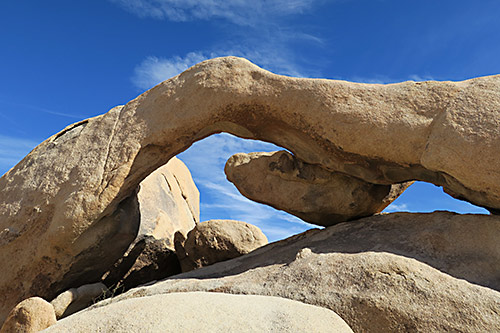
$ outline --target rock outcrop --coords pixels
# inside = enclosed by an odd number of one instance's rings
[[[355,332],[495,332],[500,330],[500,292],[476,284],[489,285],[498,289],[500,217],[444,213],[422,214],[396,213],[365,218],[354,223],[346,222],[321,230],[312,230],[279,242],[270,244],[244,256],[176,276],[147,287],[134,289],[115,298],[98,303],[97,307],[131,298],[190,291],[214,291],[228,293],[279,296],[330,309],[342,317]]]
[[[189,292],[187,293],[175,293],[128,299],[118,303],[114,303],[107,306],[92,309],[60,321],[49,329],[45,332],[173,332],[319,332],[353,333],[348,325],[334,312],[326,309],[276,297],[245,295],[231,295],[220,293]]]
[[[192,230],[188,234],[185,240],[182,235],[177,235],[175,242],[176,253],[181,265],[182,271],[185,272],[202,267],[241,256],[250,252],[268,243],[267,238],[258,227],[252,225],[245,222],[230,220],[211,220],[199,224]]]
[[[123,106],[118,106],[103,115],[73,124],[40,144],[17,165],[0,178],[0,265],[3,271],[0,281],[0,322],[4,320],[9,310],[21,300],[39,294],[49,299],[70,287],[96,281],[126,251],[138,230],[138,208],[134,201],[136,188],[145,177],[196,141],[223,130],[241,137],[264,140],[285,147],[304,162],[349,175],[371,183],[392,184],[412,180],[428,181],[443,187],[446,192],[496,212],[500,211],[500,161],[497,157],[500,144],[500,75],[457,82],[407,82],[386,85],[364,84],[324,80],[300,79],[274,75],[243,59],[228,57],[205,61],[162,83]]]
[[[1,327],[0,333],[36,333],[56,323],[56,318],[54,309],[50,303],[39,297],[32,297],[21,302],[12,309],[7,318]]]
[[[386,185],[378,185],[368,183],[342,173],[329,171],[319,166],[306,163],[285,151],[279,151],[270,153],[235,154],[229,158],[224,169],[228,180],[234,184],[242,195],[250,199],[290,213],[310,223],[323,226],[329,226],[338,223],[373,215],[380,212],[398,197],[412,182],[407,182],[402,184]]]

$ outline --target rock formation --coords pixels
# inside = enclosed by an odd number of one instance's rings
[[[267,238],[258,227],[244,222],[231,220],[211,220],[199,224],[192,230],[188,234],[186,240],[179,234],[175,242],[176,253],[179,259],[181,266],[183,272],[210,265],[222,261],[238,257],[248,253],[268,243]]]
[[[199,222],[199,192],[191,177],[190,172],[183,162],[174,157],[165,165],[156,170],[141,182],[137,196],[140,215],[140,221],[138,234],[124,255],[113,266],[109,271],[104,274],[104,283],[115,293],[155,280],[159,280],[181,272],[180,264],[174,251],[174,235],[177,233],[184,236]]]
[[[0,333],[17,333],[21,332],[26,333],[33,333],[38,332],[56,323],[56,318],[54,310],[51,304],[47,302],[43,299],[38,297],[32,297],[23,301],[14,307],[1,327]]]
[[[297,216],[307,222],[324,226],[329,226],[337,223],[369,216],[380,212],[400,195],[412,182],[407,182],[402,184],[388,185],[381,185],[371,184],[338,172],[331,172],[319,166],[306,163],[285,151],[265,153],[236,154],[230,157],[225,166],[225,172],[228,179],[237,187],[241,194],[252,200],[263,203]]]
[[[353,333],[348,325],[337,315],[332,311],[326,309],[276,297],[245,295],[230,295],[219,293],[190,292],[188,293],[175,293],[128,299],[108,306],[91,309],[60,321],[55,325],[50,327],[46,332],[171,332],[310,332],[319,332]]]
[[[140,210],[140,225],[138,235],[139,239],[145,236],[152,236],[156,239],[160,239],[164,241],[169,249],[174,250],[174,236],[176,232],[180,232],[185,236],[199,221],[199,192],[195,184],[187,167],[178,158],[174,157],[165,165],[157,169],[140,183],[137,196]]]
[[[177,292],[201,291],[278,296],[334,310],[356,332],[495,332],[500,330],[500,292],[477,284],[488,285],[498,289],[500,247],[498,241],[500,230],[500,217],[443,213],[419,214],[395,213],[366,218],[355,222],[346,222],[321,230],[312,230],[263,247],[247,255],[182,274],[150,286],[134,289],[115,298],[98,303],[95,307],[134,298]]]
[[[69,288],[98,280],[123,254],[134,240],[139,228],[139,210],[135,191],[145,177],[196,141],[222,130],[244,138],[253,138],[271,142],[286,148],[304,162],[349,175],[370,183],[387,185],[412,180],[423,180],[443,187],[446,192],[496,212],[500,212],[500,160],[497,156],[500,145],[500,75],[457,82],[407,82],[386,85],[364,84],[324,80],[300,79],[274,75],[242,59],[230,57],[206,61],[162,83],[123,106],[118,106],[103,115],[73,124],[40,144],[17,165],[0,178],[0,296],[0,323],[18,302],[33,295],[41,295],[48,299]]]

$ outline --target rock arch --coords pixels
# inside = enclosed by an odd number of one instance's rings
[[[196,141],[215,133],[226,132],[245,138],[252,138],[271,142],[288,149],[305,162],[350,175],[374,184],[389,184],[412,180],[422,180],[442,186],[449,194],[497,212],[500,208],[500,160],[497,155],[500,144],[500,75],[457,82],[407,82],[386,85],[366,84],[316,79],[302,79],[274,75],[240,58],[228,57],[206,61],[162,83],[123,106],[115,107],[106,114],[72,125],[42,143],[0,179],[0,264],[3,273],[0,283],[0,295],[4,295],[0,310],[0,322],[19,300],[51,290],[56,293],[72,280],[99,275],[99,269],[87,272],[84,263],[87,258],[101,258],[103,266],[107,261],[106,251],[111,236],[119,243],[122,228],[134,228],[120,221],[121,203],[129,197],[143,178]],[[21,285],[15,281],[33,281]]]

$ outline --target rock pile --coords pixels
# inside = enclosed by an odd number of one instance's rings
[[[497,156],[500,145],[500,75],[457,82],[409,82],[387,85],[378,85],[284,77],[271,74],[240,58],[228,57],[206,61],[142,94],[124,106],[117,106],[104,115],[78,122],[46,140],[0,179],[0,323],[5,321],[2,331],[38,330],[89,304],[81,286],[102,282],[113,291],[127,291],[59,321],[52,329],[63,331],[69,327],[119,328],[133,324],[124,320],[120,313],[134,310],[147,324],[152,312],[143,303],[153,301],[160,306],[174,300],[180,304],[192,298],[208,309],[224,302],[235,306],[221,307],[223,314],[242,323],[252,314],[241,311],[241,301],[276,305],[278,313],[256,312],[258,329],[287,328],[300,330],[301,320],[294,320],[298,312],[304,313],[304,321],[314,322],[320,316],[332,327],[349,331],[337,314],[355,331],[366,332],[448,331],[485,332],[500,331],[500,241],[500,217],[444,213],[376,215],[414,180],[432,182],[453,196],[487,208],[494,214],[500,212],[500,160]],[[280,208],[315,224],[331,227],[321,230],[313,230],[261,248],[237,258],[225,260],[263,245],[266,241],[261,232],[240,222],[199,222],[199,195],[186,167],[173,157],[196,141],[219,131],[275,143],[292,152],[232,156],[226,167],[227,176],[248,198]],[[262,296],[246,296],[191,294],[185,292],[213,292]],[[323,308],[306,308],[275,296]],[[186,272],[157,283],[153,281],[182,271]],[[149,281],[150,285],[128,290]],[[104,320],[89,322],[101,315]],[[279,324],[277,318],[288,318]]]

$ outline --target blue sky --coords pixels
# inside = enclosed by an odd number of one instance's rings
[[[274,0],[232,1],[210,0],[96,0],[80,1],[27,0],[23,1],[3,1],[0,6],[0,174],[5,173],[35,146],[70,123],[106,112],[115,105],[124,104],[152,86],[205,59],[227,55],[243,56],[262,67],[279,74],[306,77],[315,77],[375,83],[385,83],[409,80],[459,80],[500,73],[500,1],[420,0]],[[230,218],[243,220],[259,226],[272,241],[312,227],[297,218],[244,199],[225,178],[222,169],[227,157],[236,152],[275,150],[273,146],[265,143],[241,140],[222,133],[199,142],[179,156],[190,168],[201,193],[201,219]],[[482,209],[451,198],[432,184],[416,183],[390,206],[386,211],[418,211],[449,210],[459,212],[487,212]]]

